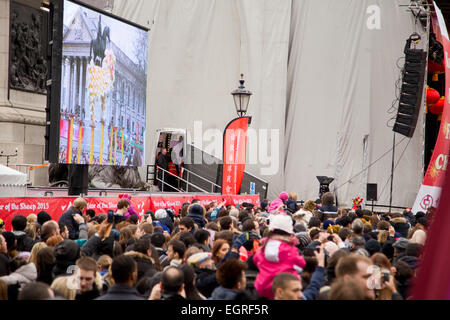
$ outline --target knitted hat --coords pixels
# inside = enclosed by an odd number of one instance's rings
[[[278,197],[282,200],[288,200],[289,198],[289,194],[286,192],[284,191],[280,193],[280,197]]]
[[[42,211],[38,213],[37,217],[37,221],[41,226],[46,222],[52,220],[51,216],[46,212],[44,211]]]
[[[402,237],[395,241],[393,245],[393,246],[397,251],[402,250],[406,250],[407,245],[410,243],[408,239]]]
[[[299,245],[300,249],[303,249],[308,246],[311,241],[307,232],[300,232],[295,234],[297,238],[299,241]]]
[[[269,226],[269,230],[271,231],[276,230],[280,230],[290,234],[293,234],[293,221],[291,217],[287,215],[286,215],[278,214],[280,215],[275,215],[271,217]]]
[[[155,218],[158,219],[163,219],[167,217],[167,213],[165,209],[158,209],[155,213]]]
[[[192,205],[189,209],[189,214],[194,215],[198,215],[202,216],[203,214],[203,207],[199,204],[196,204]]]
[[[209,252],[199,252],[192,255],[188,258],[187,263],[191,266],[197,266],[202,263],[211,258],[212,256],[213,255]]]

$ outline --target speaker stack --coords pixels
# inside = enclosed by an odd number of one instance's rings
[[[393,131],[410,138],[413,136],[416,127],[423,95],[425,78],[426,61],[427,53],[421,49],[410,49],[411,43],[413,41],[421,40],[419,34],[414,34],[407,40],[404,52],[405,54],[405,62],[402,79],[402,84],[398,111],[395,124],[394,123]]]

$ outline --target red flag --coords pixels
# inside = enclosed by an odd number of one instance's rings
[[[251,117],[243,117],[235,119],[229,123],[225,130],[224,136],[223,153],[222,189],[222,195],[234,195],[238,194],[241,187],[245,168],[246,156],[247,134],[248,126],[251,120]]]
[[[442,192],[437,193],[439,198],[437,209],[432,218],[428,217],[429,222],[431,225],[427,234],[427,241],[424,250],[422,261],[419,267],[416,282],[413,288],[413,299],[422,300],[450,300],[450,234],[449,230],[450,226],[450,170],[446,170],[447,165],[447,161],[450,145],[450,109],[449,98],[447,95],[444,107],[443,116],[437,143],[422,187],[429,185],[439,188],[442,186]],[[450,78],[450,43],[445,25],[440,10],[436,6],[436,11],[441,29],[441,38],[445,53],[446,93],[449,94]],[[431,194],[429,194],[427,204],[422,200],[420,204],[423,210],[433,199]]]
[[[444,48],[445,81],[445,94],[446,98],[444,102],[444,107],[438,136],[431,159],[429,163],[428,168],[412,209],[414,213],[421,211],[425,212],[430,207],[438,207],[447,168],[447,163],[450,151],[450,75],[450,63],[445,60],[449,59],[450,47],[450,42],[448,38],[445,22],[441,23],[437,17],[433,15],[432,19],[434,30],[437,33]],[[440,10],[436,6],[436,11]],[[440,28],[435,26],[439,24]]]

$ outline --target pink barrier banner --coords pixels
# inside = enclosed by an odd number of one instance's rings
[[[63,213],[71,207],[76,197],[6,197],[0,199],[0,217],[5,223],[6,231],[11,231],[11,221],[14,216],[18,214],[26,216],[30,214],[37,214],[41,211],[44,211],[51,215],[53,220],[57,221]],[[185,202],[190,202],[194,199],[199,199],[203,205],[208,204],[213,201],[220,203],[225,199],[228,204],[236,205],[246,202],[259,206],[260,202],[259,195],[214,196],[200,195],[190,196],[162,196],[132,197],[131,202],[133,206],[141,217],[146,211],[151,210],[154,212],[159,209],[168,208],[172,208],[178,215],[178,211]],[[86,197],[87,204],[87,209],[91,209],[95,210],[96,214],[105,213],[110,209],[115,210],[119,198],[103,197]]]

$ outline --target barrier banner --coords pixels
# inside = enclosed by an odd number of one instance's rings
[[[228,124],[225,130],[223,142],[223,158],[222,181],[222,195],[234,195],[238,194],[241,187],[245,169],[246,159],[247,134],[248,126],[252,117],[241,117],[233,120]]]
[[[57,221],[63,213],[71,207],[76,197],[5,197],[0,199],[0,217],[5,223],[5,227],[7,231],[11,231],[11,221],[14,216],[18,214],[26,216],[30,214],[37,214],[41,211],[45,211],[51,216],[53,220]],[[213,201],[220,203],[224,199],[230,204],[234,205],[246,202],[259,206],[260,202],[259,195],[215,196],[200,195],[176,196],[157,196],[147,197],[132,196],[131,203],[141,217],[147,211],[151,209],[154,213],[157,209],[172,208],[177,215],[183,203],[190,202],[195,198],[200,200],[203,205],[208,204]],[[87,205],[87,209],[91,209],[95,210],[96,214],[105,213],[109,210],[115,210],[119,199],[114,197],[86,197]]]
[[[439,32],[436,32],[440,37],[439,41],[441,41],[444,48],[445,81],[445,100],[441,123],[435,147],[428,167],[424,179],[420,188],[411,212],[416,213],[420,211],[424,212],[430,207],[438,207],[447,167],[448,158],[450,151],[450,54],[450,43],[444,20],[438,16],[433,18],[434,21],[433,26],[440,26]]]

